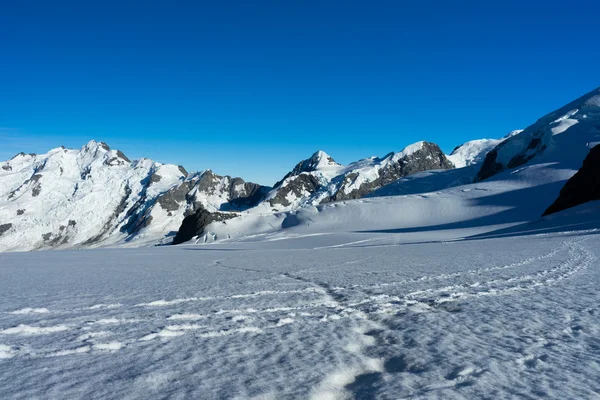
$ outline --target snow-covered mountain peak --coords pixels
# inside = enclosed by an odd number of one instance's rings
[[[91,140],[78,151],[78,158],[81,164],[91,165],[96,162],[111,166],[119,166],[132,164],[130,160],[119,150],[112,150],[106,143],[93,140]],[[46,154],[49,155],[52,151]],[[68,150],[64,151],[68,153]]]
[[[342,167],[333,158],[323,151],[319,150],[320,151],[315,152],[311,157],[298,163],[290,173],[292,175],[297,175],[304,172],[311,172],[326,169],[329,167]]]
[[[486,179],[503,170],[517,167],[526,163],[535,158],[543,158],[548,162],[561,162],[572,163],[577,169],[589,150],[589,143],[600,140],[600,88],[596,88],[583,96],[548,114],[524,130],[509,137],[488,153],[477,176],[478,180]]]
[[[331,166],[340,166],[332,157],[322,150],[318,150],[308,159],[309,163],[308,168],[314,170],[320,169],[324,167]]]
[[[410,156],[414,154],[419,151],[423,150],[424,147],[427,142],[423,141],[420,141],[407,146],[400,152],[394,154],[393,159],[396,160]]]
[[[103,142],[99,142],[95,140],[90,140],[88,143],[81,147],[80,152],[84,154],[88,154],[95,158],[96,157],[101,156],[112,150],[107,144]]]

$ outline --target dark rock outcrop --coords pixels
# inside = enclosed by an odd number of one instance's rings
[[[569,179],[561,191],[559,196],[556,200],[543,214],[543,216],[551,214],[591,201],[600,200],[600,145],[596,145],[590,152],[584,161],[583,165],[575,175]]]
[[[197,210],[199,202],[195,201],[196,193],[201,193],[209,195],[216,195],[220,194],[228,199],[228,203],[221,206],[221,210],[225,211],[246,209],[254,206],[262,200],[270,188],[255,183],[247,182],[240,178],[232,178],[228,176],[222,176],[214,174],[211,170],[207,170],[195,178],[185,181],[161,195],[157,200],[161,207],[168,212],[174,212],[185,204],[190,214]]]
[[[285,207],[289,206],[291,204],[287,197],[291,194],[295,197],[300,197],[305,193],[314,193],[320,188],[319,180],[311,174],[302,174],[297,176],[296,176],[284,186],[279,189],[274,197],[268,201],[273,206],[281,205]]]
[[[190,240],[194,237],[203,233],[206,226],[213,222],[218,222],[227,220],[238,216],[234,213],[210,212],[200,205],[198,209],[192,214],[185,217],[173,241],[173,245],[181,244]]]
[[[180,172],[185,176],[183,177],[187,177],[189,174],[187,170],[181,165],[178,165],[178,168]]]
[[[180,204],[186,201],[186,197],[189,191],[191,190],[193,183],[192,181],[187,181],[169,190],[165,193],[160,196],[157,201],[163,209],[169,212],[176,211],[180,206]]]
[[[541,131],[536,132],[522,151],[512,156],[506,165],[498,161],[498,154],[503,148],[503,146],[510,146],[512,143],[511,138],[499,145],[487,154],[481,168],[476,177],[476,181],[480,181],[488,178],[506,169],[512,169],[527,163],[529,161],[546,150],[547,145],[543,143],[542,138],[544,132],[540,130]]]
[[[8,223],[4,224],[0,224],[0,236],[12,228],[12,224],[11,223]]]

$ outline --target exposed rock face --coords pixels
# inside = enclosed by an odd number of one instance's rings
[[[360,198],[407,175],[433,169],[450,169],[454,166],[436,144],[427,142],[418,142],[397,153],[391,153],[382,158],[374,158],[362,160],[344,167],[336,162],[332,158],[322,151],[317,152],[310,158],[299,163],[295,167],[284,179],[277,183],[267,197],[268,203],[274,209],[288,208],[344,200]]]
[[[203,234],[206,226],[213,222],[218,222],[233,218],[238,215],[234,213],[210,212],[200,205],[197,210],[192,214],[185,217],[179,230],[173,241],[174,245],[180,244],[189,241],[195,236]]]
[[[187,177],[189,173],[187,171],[183,166],[179,165],[178,166],[179,171],[183,174],[184,177]]]
[[[253,183],[244,181],[243,179],[217,175],[208,170],[199,174],[193,175],[179,185],[160,195],[157,199],[158,204],[166,211],[173,212],[185,208],[184,214],[191,214],[202,204],[212,211],[219,210],[239,210],[255,206],[262,199],[269,188]],[[210,203],[209,199],[215,200]]]
[[[589,201],[600,200],[600,144],[591,149],[580,170],[570,179],[567,182],[561,191],[559,196],[553,204],[544,212],[543,216],[551,214],[585,203]]]
[[[476,180],[481,181],[507,169],[517,168],[535,158],[540,158],[548,153],[573,152],[568,147],[578,143],[580,138],[589,137],[591,132],[600,133],[600,87],[557,110],[545,116],[524,130],[508,138],[488,153],[477,176]],[[574,152],[585,150],[584,143]],[[573,140],[566,141],[562,138],[566,135]]]
[[[186,201],[186,197],[190,191],[194,182],[188,181],[172,188],[163,194],[159,195],[157,199],[158,204],[165,210],[169,212],[175,211],[179,209]]]
[[[0,236],[7,232],[7,231],[11,229],[12,225],[11,223],[6,223],[8,224],[0,224]]]
[[[286,207],[290,206],[292,204],[289,198],[300,198],[304,196],[309,196],[320,188],[320,182],[315,176],[308,174],[301,174],[295,176],[288,184],[280,188],[276,193],[274,197],[269,200],[270,206],[276,206],[280,205]]]

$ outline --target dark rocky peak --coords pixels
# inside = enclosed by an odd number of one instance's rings
[[[188,241],[198,235],[201,235],[210,223],[224,221],[235,217],[239,214],[232,213],[214,212],[209,212],[201,205],[199,205],[196,211],[192,214],[185,217],[173,241],[174,246]]]

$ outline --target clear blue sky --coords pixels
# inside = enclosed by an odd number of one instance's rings
[[[321,148],[343,163],[374,155],[383,155],[419,140],[435,141],[446,151],[467,140],[485,137],[501,137],[510,130],[525,127],[539,117],[600,85],[599,1],[401,1],[310,1],[146,1],[58,2],[5,1],[0,8],[0,158],[4,159],[19,151],[42,152],[56,146],[79,147],[91,139],[102,140],[133,158],[144,157],[185,165],[188,170],[210,169],[270,185],[284,175],[297,162]]]

